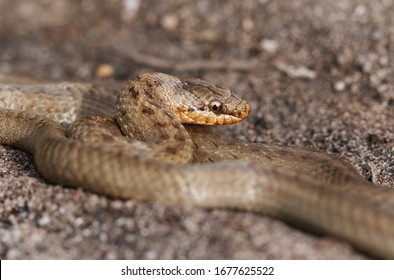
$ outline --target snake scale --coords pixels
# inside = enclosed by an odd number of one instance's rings
[[[212,125],[236,123],[244,119],[250,112],[250,106],[227,89],[199,79],[175,77],[160,73],[146,73],[127,83],[119,94],[102,86],[78,83],[41,84],[31,85],[0,82],[0,143],[24,150],[34,155],[35,162],[43,177],[50,182],[68,186],[76,187],[117,198],[196,206],[206,208],[230,208],[256,212],[281,219],[291,224],[346,240],[357,248],[374,256],[384,258],[394,258],[394,194],[392,189],[380,187],[368,182],[348,163],[334,156],[308,149],[226,140],[217,133],[212,132]],[[198,123],[208,126],[188,125]]]

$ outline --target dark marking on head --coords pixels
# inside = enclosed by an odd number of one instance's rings
[[[137,98],[139,94],[139,92],[133,87],[135,86],[130,86],[129,88],[129,92],[130,92],[133,98]]]
[[[142,109],[142,113],[150,115],[153,115],[154,114],[154,110],[150,108],[145,107]]]
[[[147,97],[151,100],[155,100],[154,99],[152,95],[149,90],[145,90],[144,92]]]
[[[162,81],[158,80],[147,80],[146,83],[148,87],[153,88],[160,86],[162,83]]]

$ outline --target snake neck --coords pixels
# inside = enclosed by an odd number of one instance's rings
[[[122,90],[116,103],[115,118],[123,134],[129,138],[145,142],[155,151],[155,158],[169,162],[178,163],[186,163],[191,160],[195,148],[192,140],[184,127],[174,116],[169,109],[160,104],[157,96],[164,92],[155,90],[158,85],[146,83],[142,84],[131,80]]]

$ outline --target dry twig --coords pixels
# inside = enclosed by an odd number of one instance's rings
[[[212,70],[228,70],[249,71],[258,67],[260,63],[260,58],[255,58],[246,60],[238,59],[210,60],[196,60],[176,62],[169,61],[169,60],[146,54],[144,54],[139,51],[135,49],[128,49],[127,53],[123,50],[117,50],[128,56],[133,61],[143,65],[158,69],[169,69],[180,72],[185,71]]]

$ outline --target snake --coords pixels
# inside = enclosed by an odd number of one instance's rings
[[[107,86],[90,83],[65,82],[55,83],[29,83],[0,79],[0,143],[20,149],[32,154],[39,172],[48,182],[82,189],[114,198],[205,208],[228,208],[268,215],[309,231],[331,236],[347,241],[357,249],[373,257],[394,259],[394,193],[392,189],[375,185],[363,178],[351,164],[334,155],[305,148],[226,139],[214,126],[238,123],[246,118],[251,112],[250,105],[229,89],[200,79],[177,77],[162,73],[144,73],[127,82],[120,91]]]

